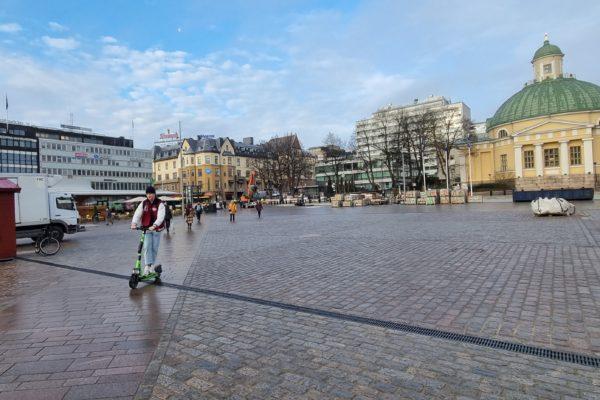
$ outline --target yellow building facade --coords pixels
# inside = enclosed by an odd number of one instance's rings
[[[461,150],[464,168],[460,171],[463,184],[471,181],[474,185],[498,184],[526,191],[580,188],[594,188],[596,184],[597,165],[600,161],[600,86],[580,80],[564,72],[563,63],[564,53],[556,46],[551,44],[546,36],[542,46],[535,52],[532,62],[534,79],[520,91],[508,99],[486,123],[487,138],[481,138],[470,146],[463,146]]]
[[[228,199],[239,198],[246,190],[247,182],[252,171],[255,170],[253,160],[258,156],[258,147],[250,143],[237,142],[227,138],[199,137],[197,139],[189,138],[184,139],[180,147],[173,149],[169,148],[155,149],[153,168],[155,187],[185,193],[187,197],[218,199]],[[260,182],[256,183],[260,188]]]

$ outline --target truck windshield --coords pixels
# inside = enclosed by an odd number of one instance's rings
[[[73,201],[72,198],[68,197],[59,197],[57,198],[56,199],[56,206],[58,209],[75,210],[75,206]]]

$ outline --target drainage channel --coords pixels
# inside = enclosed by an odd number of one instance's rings
[[[494,349],[502,350],[570,363],[593,367],[600,368],[600,357],[571,352],[560,351],[517,343],[440,330],[402,323],[371,318],[302,306],[230,293],[165,282],[161,282],[161,286],[179,290],[204,294],[271,307],[314,315],[345,321],[374,326],[436,338],[471,344]],[[27,258],[18,256],[17,259],[25,261],[49,266],[115,278],[128,280],[130,276],[55,263]]]

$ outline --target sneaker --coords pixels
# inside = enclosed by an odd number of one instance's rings
[[[144,276],[149,274],[152,268],[150,265],[146,265],[144,268],[143,274]]]

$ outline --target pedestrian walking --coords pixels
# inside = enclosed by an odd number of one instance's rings
[[[201,217],[203,210],[203,208],[201,204],[199,203],[197,203],[195,207],[195,212],[198,223],[201,223]]]
[[[259,200],[256,204],[255,208],[258,214],[258,218],[260,219],[261,217],[261,213],[263,209],[263,207],[261,201]]]
[[[237,212],[237,208],[236,201],[234,200],[232,200],[229,205],[228,209],[230,214],[230,222],[235,222],[235,216]]]
[[[190,203],[186,206],[185,213],[185,220],[188,226],[188,230],[191,230],[194,219],[194,212],[192,207]]]
[[[165,219],[164,217],[165,227],[168,234],[170,231],[171,220],[173,215],[172,214],[172,210],[171,206],[167,206],[166,208],[165,206]]]
[[[114,221],[113,216],[113,211],[111,208],[107,207],[106,212],[106,225],[113,225]]]

